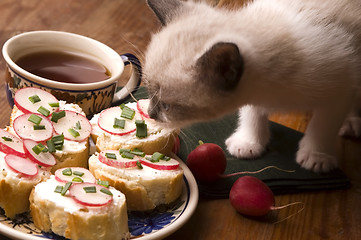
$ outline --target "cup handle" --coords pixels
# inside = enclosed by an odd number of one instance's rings
[[[141,64],[138,58],[132,54],[128,53],[120,55],[124,63],[124,67],[130,64],[132,66],[132,70],[130,78],[126,85],[119,90],[119,91],[115,92],[113,99],[113,103],[119,102],[120,101],[124,99],[131,93],[135,91],[139,86],[141,82],[142,74],[142,69]]]

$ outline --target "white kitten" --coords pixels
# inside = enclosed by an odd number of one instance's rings
[[[187,2],[176,0],[148,0],[149,5],[157,15],[163,26],[161,30],[153,36],[146,53],[144,75],[152,100],[149,109],[150,115],[158,121],[177,126],[183,126],[196,122],[217,118],[240,108],[239,127],[226,141],[227,148],[232,155],[242,158],[251,158],[259,156],[263,153],[269,140],[268,120],[267,116],[270,111],[289,111],[300,110],[313,111],[313,116],[303,138],[300,143],[296,161],[303,167],[318,172],[327,172],[338,166],[335,154],[335,145],[337,134],[347,114],[354,108],[341,132],[356,136],[361,136],[361,104],[353,106],[356,101],[361,102],[361,97],[356,95],[360,88],[361,68],[361,5],[359,0],[256,0],[243,8],[233,11],[216,9],[201,3]]]

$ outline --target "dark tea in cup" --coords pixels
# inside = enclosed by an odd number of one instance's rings
[[[105,80],[111,77],[110,71],[103,65],[89,56],[77,52],[67,51],[58,51],[55,50],[51,51],[42,51],[26,54],[14,62],[25,70],[31,73],[44,78],[67,83],[91,83]]]
[[[119,104],[133,92],[139,86],[141,79],[141,66],[139,60],[133,55],[129,53],[123,54],[119,54],[108,46],[98,41],[85,36],[72,33],[57,31],[33,31],[19,34],[8,39],[5,43],[2,49],[3,56],[6,62],[8,71],[6,73],[6,91],[9,103],[13,107],[15,91],[27,87],[35,87],[40,88],[53,94],[57,99],[66,101],[68,103],[74,103],[80,106],[88,118],[113,104]],[[124,86],[119,84],[125,80],[122,75],[126,65],[131,66],[131,73],[128,80]]]

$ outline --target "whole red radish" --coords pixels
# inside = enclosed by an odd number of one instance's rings
[[[200,145],[195,148],[187,157],[186,163],[196,179],[201,182],[207,183],[211,183],[221,178],[225,178],[243,174],[255,174],[264,171],[264,170],[273,168],[281,171],[288,172],[294,172],[294,170],[287,170],[279,168],[275,166],[268,166],[256,171],[241,171],[227,174],[223,174],[226,168],[227,163],[227,159],[225,154],[223,150],[219,145],[212,143],[204,143],[200,140]]]
[[[275,201],[273,193],[269,187],[265,183],[259,179],[255,177],[249,176],[244,176],[236,180],[232,187],[230,191],[229,197],[231,205],[240,213],[249,216],[261,216],[265,215],[270,211],[276,209],[274,206],[275,205]]]
[[[186,162],[187,165],[197,180],[203,182],[213,182],[220,178],[220,177],[224,172],[226,168],[226,157],[224,152],[222,148],[216,144],[212,143],[202,143],[193,150],[188,156]]]

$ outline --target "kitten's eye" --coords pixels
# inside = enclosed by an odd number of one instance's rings
[[[160,104],[164,111],[168,111],[170,107],[169,104],[167,104],[163,102],[160,103]]]

